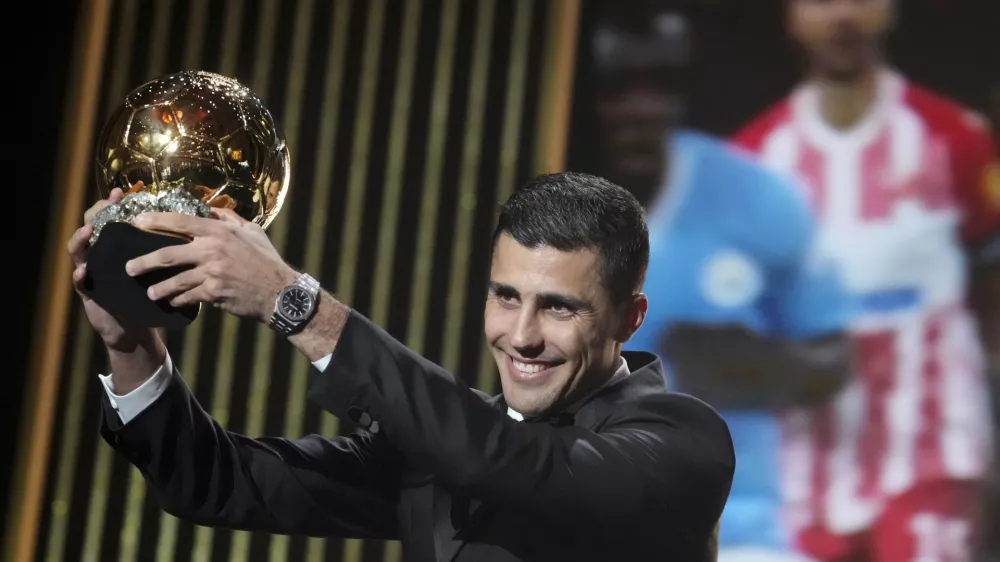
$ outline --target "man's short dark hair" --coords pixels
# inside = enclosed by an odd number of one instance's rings
[[[589,249],[597,251],[602,281],[614,304],[620,304],[640,290],[644,282],[649,259],[649,238],[645,212],[636,197],[625,189],[603,178],[582,173],[564,172],[538,176],[515,191],[503,206],[493,238],[494,248],[500,235],[506,232],[524,247],[533,248],[547,246],[566,252]]]

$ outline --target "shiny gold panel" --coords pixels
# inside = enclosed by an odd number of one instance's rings
[[[270,110],[292,156],[289,196],[267,233],[293,266],[315,274],[324,286],[415,349],[455,370],[466,382],[493,391],[496,370],[480,338],[464,337],[483,328],[465,310],[482,302],[481,290],[468,281],[482,278],[489,261],[480,252],[489,244],[479,220],[495,216],[495,204],[535,172],[541,158],[547,170],[558,165],[569,70],[563,69],[574,30],[575,4],[569,1],[349,0],[171,0],[140,2],[117,0],[105,5],[95,1],[83,13],[98,35],[89,36],[90,76],[73,83],[86,90],[72,111],[93,114],[97,126],[114,118],[114,109],[129,90],[155,77],[184,70],[206,70],[243,80]],[[38,337],[37,357],[47,357],[53,380],[35,390],[40,410],[31,419],[51,419],[56,402],[64,405],[58,425],[37,452],[19,458],[21,474],[50,475],[25,492],[26,504],[10,508],[30,526],[16,526],[16,561],[51,560],[220,560],[400,561],[399,543],[312,539],[210,529],[181,521],[157,509],[140,475],[90,431],[104,361],[82,316],[77,317],[66,339]],[[304,401],[310,363],[265,328],[208,310],[184,331],[169,334],[169,348],[187,384],[215,418],[232,430],[254,436],[275,433],[295,437],[312,430],[330,436],[352,429]],[[135,96],[125,126],[110,130],[121,142],[95,150],[96,133],[67,128],[67,141],[81,156],[82,166],[67,166],[66,174],[78,174],[79,197],[68,197],[50,243],[60,249],[98,185],[86,168],[100,157],[105,179],[124,170],[132,178],[176,177],[189,159],[240,185],[253,185],[267,175],[268,160],[259,147],[272,140],[258,110],[242,108],[243,124],[232,131],[215,131],[198,117],[211,108],[167,84]],[[56,306],[59,314],[44,316],[40,333],[58,334],[71,315]],[[53,253],[51,271],[58,275],[60,253]]]

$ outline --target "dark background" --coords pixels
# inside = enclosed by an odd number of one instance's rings
[[[68,93],[67,86],[75,39],[74,34],[80,2],[59,2],[60,6],[45,15],[44,34],[33,34],[26,51],[34,60],[31,82],[33,91],[23,93],[30,96],[30,135],[32,147],[29,160],[19,162],[31,169],[19,168],[15,175],[16,181],[24,187],[17,190],[16,232],[8,234],[16,241],[16,264],[10,263],[19,273],[10,276],[16,280],[17,292],[10,292],[16,313],[16,322],[6,330],[14,335],[8,344],[14,355],[13,368],[3,384],[10,390],[4,392],[0,440],[9,462],[0,462],[0,480],[4,483],[2,493],[6,497],[14,465],[13,458],[18,433],[26,380],[33,375],[27,371],[45,242],[50,214],[59,203],[51,200],[59,157],[56,153],[60,140],[62,115]]]

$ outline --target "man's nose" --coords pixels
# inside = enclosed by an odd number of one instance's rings
[[[863,8],[862,3],[855,0],[840,0],[839,2],[835,2],[833,8],[833,13],[836,20],[841,23],[850,22],[854,22],[861,18]]]
[[[520,351],[541,349],[542,345],[542,341],[541,332],[537,316],[534,312],[524,307],[518,317],[516,325],[511,337],[511,345]]]

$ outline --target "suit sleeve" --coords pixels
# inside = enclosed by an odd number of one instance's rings
[[[253,439],[225,430],[203,410],[175,370],[163,393],[125,426],[103,392],[102,438],[138,468],[163,511],[200,525],[286,534],[394,539],[398,534],[395,508],[398,492],[391,468],[392,452],[385,440],[361,433],[330,440],[314,434],[300,439],[267,438]]]
[[[655,395],[633,401],[613,413],[598,433],[580,427],[518,422],[483,401],[459,379],[410,350],[353,310],[327,369],[312,381],[309,398],[333,413],[367,421],[408,457],[408,461],[433,474],[444,486],[490,504],[534,514],[556,525],[573,525],[573,532],[616,540],[645,531],[678,521],[696,540],[710,537],[728,495],[735,461],[728,429],[716,412],[700,401],[681,395]],[[676,517],[681,510],[687,518]]]

